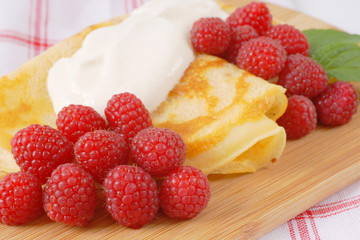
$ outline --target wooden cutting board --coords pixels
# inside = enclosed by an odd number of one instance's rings
[[[86,228],[72,227],[53,222],[44,216],[23,226],[0,226],[0,238],[7,239],[169,239],[256,239],[319,202],[352,183],[360,178],[360,113],[358,113],[348,125],[331,128],[319,127],[311,134],[299,140],[293,141],[288,141],[284,154],[278,162],[268,168],[262,169],[252,174],[238,174],[222,176],[218,175],[210,176],[212,196],[208,206],[198,217],[188,221],[182,221],[172,220],[160,213],[156,219],[141,229],[135,230],[119,226],[106,212],[103,207],[104,201],[100,190],[96,217]],[[328,24],[296,12],[269,4],[272,15],[278,19],[302,29],[311,28],[330,28]],[[238,6],[244,5],[250,1],[232,0],[223,1]]]

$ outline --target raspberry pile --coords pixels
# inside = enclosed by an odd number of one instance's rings
[[[51,220],[73,226],[85,226],[95,217],[96,201],[96,192],[95,181],[103,185],[106,209],[119,224],[132,228],[139,228],[151,221],[158,214],[160,206],[169,217],[187,219],[195,217],[206,207],[210,197],[210,187],[206,176],[199,169],[183,166],[186,158],[186,146],[180,135],[168,129],[153,127],[149,112],[141,101],[133,94],[125,92],[113,95],[104,111],[106,119],[90,107],[79,105],[69,105],[60,111],[56,122],[60,131],[45,125],[33,124],[17,132],[11,140],[12,152],[17,163],[20,167],[20,172],[10,174],[0,182],[0,219],[3,224],[13,225],[22,224],[42,215],[44,211]],[[158,178],[171,179],[158,186]],[[182,205],[170,199],[181,199]],[[170,188],[177,191],[161,190]],[[187,179],[182,178],[186,175]]]
[[[199,52],[220,56],[239,67],[267,80],[277,77],[284,67],[286,59],[288,54],[297,53],[309,54],[309,45],[305,35],[295,28],[287,25],[272,26],[272,16],[267,6],[262,2],[253,2],[245,6],[237,9],[223,22],[220,18],[214,23],[213,18],[203,18],[197,21],[193,26],[190,36],[194,49]],[[206,44],[212,50],[198,47]],[[230,41],[227,36],[225,41],[227,34],[229,28]],[[197,33],[201,27],[201,34]]]
[[[297,139],[305,136],[314,130],[318,123],[329,126],[340,125],[348,123],[357,110],[358,102],[358,96],[351,84],[341,81],[335,84],[329,84],[327,74],[322,66],[309,57],[309,43],[305,35],[298,28],[285,24],[272,25],[272,17],[267,6],[261,2],[253,2],[245,6],[237,9],[225,19],[225,24],[221,23],[221,30],[230,29],[230,41],[219,42],[218,29],[220,28],[209,19],[203,18],[200,22],[206,22],[206,34],[191,34],[191,40],[196,51],[219,56],[245,70],[257,76],[275,83],[284,87],[288,98],[288,108],[284,114],[277,122],[281,126],[283,126],[289,139]],[[199,50],[197,45],[202,42],[214,47],[211,51]],[[191,33],[197,29],[198,21],[193,27]]]

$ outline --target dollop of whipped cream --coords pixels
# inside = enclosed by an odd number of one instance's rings
[[[195,57],[189,34],[194,22],[202,17],[219,17],[225,20],[228,15],[221,9],[215,1],[207,0],[152,0],[136,10],[128,18],[118,25],[100,28],[89,33],[84,40],[81,48],[71,57],[58,60],[50,70],[47,83],[48,91],[56,113],[69,104],[80,104],[90,106],[103,115],[108,100],[115,94],[126,92],[131,92],[141,99],[145,106],[150,112],[156,109],[176,84]]]

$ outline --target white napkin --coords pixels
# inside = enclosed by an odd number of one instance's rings
[[[3,75],[15,69],[28,60],[36,56],[55,43],[72,35],[90,25],[110,18],[114,16],[128,13],[148,0],[74,0],[26,0],[0,0],[0,75]],[[355,183],[338,193],[308,210],[262,237],[261,240],[298,239],[322,239],[326,240],[353,239],[360,239],[360,181]],[[286,5],[295,8],[294,0],[290,1]],[[278,0],[282,5],[287,0]],[[347,16],[336,16],[337,20]],[[360,24],[352,24],[359,28]],[[324,10],[319,9],[319,14]]]

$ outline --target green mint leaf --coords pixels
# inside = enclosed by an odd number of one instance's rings
[[[356,81],[360,82],[360,35],[350,34],[333,29],[325,30],[309,29],[311,30],[305,30],[304,33],[308,39],[310,46],[310,56],[317,62],[323,66],[329,77],[334,77],[340,80],[349,81]]]
[[[310,55],[314,54],[318,49],[328,44],[344,41],[347,41],[355,43],[359,43],[360,41],[360,35],[351,34],[333,29],[307,29],[309,30],[304,30],[303,32],[307,38],[310,44]]]
[[[311,57],[316,61],[321,64],[324,68],[328,68],[328,65],[332,62],[334,62],[334,58],[335,58],[340,55],[345,55],[352,52],[353,51],[357,52],[356,51],[360,49],[358,45],[353,43],[343,42],[338,42],[334,43],[331,43],[317,50]]]

